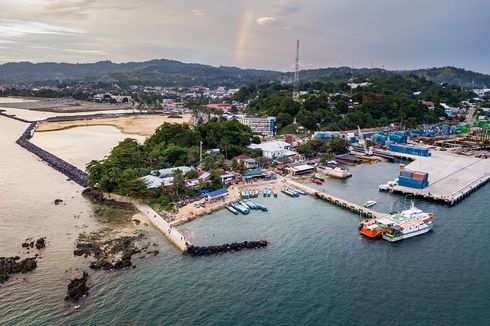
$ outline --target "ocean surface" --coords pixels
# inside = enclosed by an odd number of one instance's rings
[[[12,142],[28,125],[0,116],[2,158],[0,165],[0,257],[18,254],[21,242],[28,236],[48,236],[48,244],[34,272],[15,276],[0,287],[0,325],[343,325],[490,325],[490,185],[485,186],[454,207],[417,199],[416,206],[436,213],[434,230],[428,234],[396,243],[367,239],[358,235],[358,215],[308,196],[290,198],[280,194],[278,198],[260,198],[256,200],[269,208],[269,212],[252,212],[249,216],[233,215],[227,211],[220,211],[180,227],[194,243],[202,244],[221,244],[225,242],[266,239],[271,242],[267,248],[211,257],[194,258],[181,255],[150,227],[147,231],[148,237],[157,244],[161,254],[155,257],[134,260],[137,268],[118,272],[90,271],[86,260],[72,257],[73,244],[79,232],[99,227],[90,216],[91,205],[79,195],[82,189]],[[328,180],[319,188],[360,203],[370,200],[378,201],[374,209],[387,211],[407,207],[411,199],[397,195],[377,192],[378,185],[394,178],[398,170],[398,164],[381,163],[351,167],[353,177],[347,180]],[[69,278],[81,274],[81,270],[89,270],[92,287],[88,297],[80,301],[78,310],[63,300]],[[61,197],[66,205],[54,206],[51,201]]]

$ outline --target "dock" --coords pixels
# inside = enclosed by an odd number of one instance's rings
[[[361,215],[372,218],[380,218],[390,216],[387,213],[379,212],[363,206],[324,192],[320,191],[308,186],[292,180],[287,179],[287,183],[293,187],[298,188],[302,190],[306,193],[317,198],[322,199],[340,207],[347,209]]]
[[[454,205],[490,181],[490,159],[485,159],[454,154],[446,151],[432,151],[430,157],[424,157],[406,154],[397,155],[400,153],[390,152],[390,154],[396,157],[413,160],[405,168],[409,170],[427,172],[429,175],[429,186],[423,189],[417,189],[400,186],[395,186],[391,188],[393,192],[425,198],[444,202],[450,205]]]

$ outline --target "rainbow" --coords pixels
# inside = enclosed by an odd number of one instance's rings
[[[251,24],[253,23],[253,13],[251,9],[246,9],[243,13],[241,18],[236,40],[234,52],[235,60],[235,65],[239,67],[242,63],[245,51],[246,44],[248,40],[249,33]]]

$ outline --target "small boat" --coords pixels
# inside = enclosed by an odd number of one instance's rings
[[[317,173],[313,175],[313,179],[318,180],[322,182],[323,182],[326,180]]]
[[[267,197],[267,190],[269,189],[265,188],[263,191],[263,197]]]
[[[300,189],[296,188],[293,188],[292,190],[297,193],[301,195],[306,195],[306,193]]]
[[[274,198],[277,198],[278,196],[277,192],[273,191],[272,191]]]
[[[366,202],[363,206],[367,208],[374,206],[377,204],[376,201],[370,200]]]
[[[267,207],[266,207],[262,205],[257,203],[253,203],[255,204],[257,209],[264,211],[268,211]]]
[[[257,209],[257,205],[253,202],[248,200],[246,202],[245,200],[245,204],[250,208],[253,209]]]
[[[314,179],[312,180],[313,182],[314,183],[318,185],[322,185],[322,181],[321,181],[318,179]]]
[[[247,205],[245,201],[239,201],[238,203],[242,206],[243,206],[250,209],[251,207]]]
[[[237,215],[240,213],[237,210],[229,205],[225,205],[225,208],[235,215]]]
[[[245,215],[248,214],[249,214],[250,211],[249,208],[236,203],[232,204],[231,203],[231,207],[235,209],[239,212]]]
[[[297,197],[300,195],[296,193],[291,191],[292,190],[282,190],[283,193],[291,197]]]
[[[256,199],[259,195],[259,190],[257,189],[256,188],[254,192],[254,196]]]

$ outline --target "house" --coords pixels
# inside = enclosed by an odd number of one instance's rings
[[[236,176],[236,173],[232,171],[220,171],[219,173],[221,180],[223,184],[227,185],[232,183]]]
[[[214,201],[224,197],[228,195],[228,191],[226,188],[223,188],[207,193],[206,196],[209,201]]]
[[[285,156],[295,155],[297,153],[290,150],[291,144],[284,141],[270,141],[266,142],[263,142],[259,144],[252,144],[247,147],[254,149],[262,149],[262,156],[270,159],[274,159],[279,158]]]
[[[288,173],[294,176],[302,175],[314,172],[316,170],[315,166],[310,165],[306,164],[301,164],[299,165],[292,165],[287,168]]]
[[[184,175],[189,171],[196,170],[192,167],[180,166],[178,167],[170,168],[166,169],[156,170],[151,171],[150,174],[142,177],[140,179],[146,182],[148,188],[157,188],[162,186],[165,187],[173,185],[173,175],[172,177],[173,172],[177,170],[181,170]]]
[[[249,156],[244,155],[240,155],[235,158],[235,159],[239,164],[243,164],[246,169],[256,169],[259,167],[259,163],[254,159],[249,157]]]

